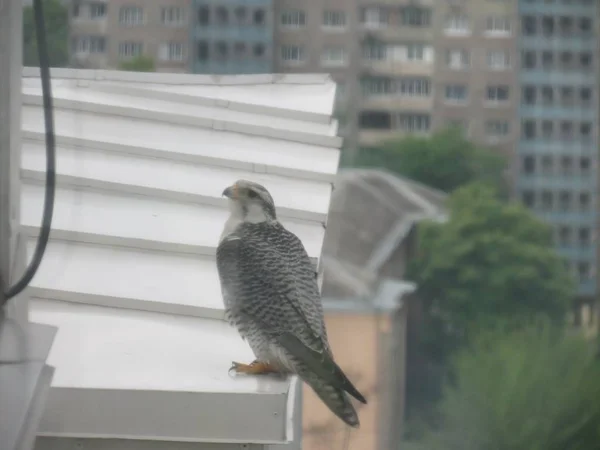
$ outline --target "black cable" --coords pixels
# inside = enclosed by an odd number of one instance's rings
[[[33,256],[21,279],[5,292],[0,307],[1,308],[12,298],[22,292],[34,277],[41,263],[50,235],[54,204],[56,176],[56,158],[54,124],[49,62],[42,0],[33,0],[36,38],[38,51],[40,74],[42,90],[45,131],[46,153],[46,172],[45,195],[41,228]]]

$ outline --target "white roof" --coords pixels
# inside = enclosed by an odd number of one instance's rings
[[[302,239],[310,256],[316,260],[321,253],[331,191],[338,165],[340,141],[336,123],[331,117],[336,85],[325,75],[219,77],[59,69],[52,71],[57,143],[57,187],[52,236],[40,269],[31,285],[30,320],[60,327],[48,361],[56,369],[46,416],[41,420],[41,436],[140,438],[144,439],[283,444],[295,441],[291,427],[299,402],[295,380],[228,376],[231,360],[250,362],[254,356],[236,331],[223,321],[223,306],[213,253],[227,213],[221,191],[238,178],[250,179],[264,184],[274,195],[281,221]],[[39,231],[44,193],[45,155],[41,91],[37,70],[25,68],[23,82],[22,223],[30,238],[30,254]]]

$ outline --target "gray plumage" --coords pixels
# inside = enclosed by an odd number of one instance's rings
[[[321,299],[313,266],[300,239],[281,225],[277,219],[273,198],[263,186],[241,179],[222,193],[229,198],[231,215],[225,225],[217,251],[217,264],[226,311],[227,318],[248,342],[258,361],[266,363],[284,373],[294,373],[307,383],[330,409],[347,424],[354,427],[360,426],[358,416],[346,393],[366,404],[365,399],[352,384],[334,361],[329,345],[323,317]]]

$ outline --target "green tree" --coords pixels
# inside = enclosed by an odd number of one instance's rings
[[[69,35],[68,10],[59,0],[45,0],[43,3],[44,15],[49,61],[51,67],[64,67],[68,65],[69,55],[68,49]],[[25,6],[23,10],[23,62],[24,66],[35,67],[39,67],[38,51],[36,38],[34,14],[32,6]]]
[[[419,226],[417,242],[418,251],[409,268],[407,276],[419,286],[417,293],[425,322],[419,326],[422,330],[408,353],[408,415],[413,418],[424,414],[431,423],[431,406],[439,401],[444,380],[449,374],[447,363],[451,355],[469,342],[469,337],[493,326],[499,320],[507,320],[515,325],[541,315],[558,324],[563,323],[570,306],[575,287],[564,262],[552,246],[551,229],[519,204],[502,201],[491,187],[477,183],[457,189],[451,196],[449,202],[449,216],[446,223],[424,223]]]
[[[509,333],[501,329],[481,334],[471,347],[460,352],[455,359],[456,381],[448,387],[440,408],[443,425],[441,429],[428,436],[421,444],[424,449],[433,450],[600,450],[600,361],[596,356],[595,348],[580,335],[561,333],[547,322]]]
[[[352,165],[358,167],[381,167],[411,179],[418,181],[445,192],[450,192],[463,185],[475,181],[482,181],[490,184],[505,191],[503,172],[506,166],[505,158],[491,150],[480,147],[466,139],[462,130],[457,127],[451,127],[434,134],[430,137],[409,136],[398,140],[394,140],[384,143],[380,148],[360,150]]]
[[[155,72],[155,65],[154,60],[150,57],[141,55],[126,61],[121,62],[119,66],[120,69],[125,71],[148,72]]]

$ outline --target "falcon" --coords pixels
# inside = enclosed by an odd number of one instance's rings
[[[330,410],[351,427],[359,427],[359,418],[348,394],[366,405],[366,399],[354,386],[334,360],[327,337],[320,294],[315,270],[301,241],[295,234],[287,230],[277,219],[276,209],[271,194],[261,185],[250,181],[240,180],[222,192],[228,199],[230,215],[224,226],[217,249],[216,259],[227,320],[236,328],[252,349],[256,359],[248,364],[233,362],[231,369],[237,373],[258,375],[271,373],[295,374],[309,385]]]

